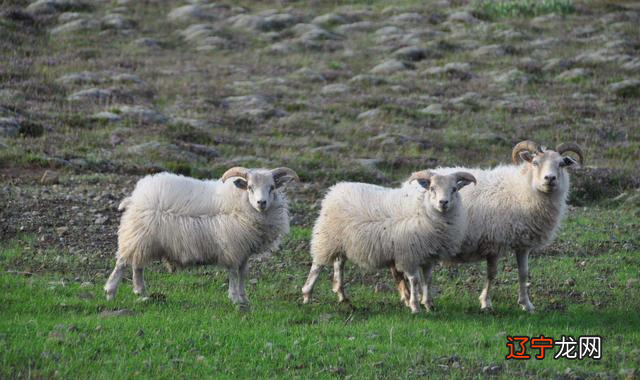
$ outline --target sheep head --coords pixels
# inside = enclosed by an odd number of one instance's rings
[[[275,191],[276,189],[293,180],[299,180],[297,174],[291,169],[285,167],[277,168],[272,170],[262,169],[249,169],[242,167],[233,167],[226,171],[220,179],[223,183],[230,178],[236,178],[233,182],[236,188],[247,191],[248,195],[248,200],[252,207],[261,212],[268,210],[276,196]]]
[[[527,172],[531,172],[531,185],[534,190],[549,194],[560,191],[564,192],[568,190],[568,175],[565,169],[578,163],[584,165],[584,155],[581,148],[576,143],[566,143],[560,144],[553,150],[537,144],[529,140],[518,143],[512,151],[512,159],[515,164],[518,164],[519,158],[523,160]],[[576,153],[578,160],[564,154],[569,152]]]
[[[438,211],[443,213],[454,207],[460,201],[460,197],[458,191],[468,184],[477,182],[474,176],[467,172],[457,172],[447,175],[439,175],[427,170],[413,173],[408,182],[416,181],[426,192],[424,200],[425,206],[429,205]]]

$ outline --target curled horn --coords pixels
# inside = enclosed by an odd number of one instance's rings
[[[561,155],[562,155],[566,152],[571,152],[575,153],[578,157],[579,161],[579,164],[582,166],[584,162],[584,155],[582,150],[578,144],[570,142],[572,143],[563,143],[559,144],[556,148],[556,151]]]
[[[463,180],[468,182],[471,183],[477,184],[477,181],[475,177],[471,174],[467,172],[456,172],[452,174],[456,179],[458,181]]]
[[[514,164],[519,164],[519,154],[523,151],[528,151],[532,153],[540,152],[541,150],[538,144],[530,140],[525,140],[515,145],[512,151],[512,160]]]
[[[246,179],[249,170],[243,167],[232,167],[225,172],[221,178],[221,181],[224,183],[228,178],[235,177],[240,177]]]
[[[424,170],[422,171],[414,172],[409,179],[408,182],[411,182],[415,180],[419,180],[421,179],[429,181],[433,175],[432,171]]]
[[[284,176],[289,176],[293,178],[295,180],[299,182],[300,180],[296,172],[293,170],[289,168],[285,167],[279,167],[277,168],[271,170],[271,171],[273,178],[276,183],[278,183],[280,178]]]

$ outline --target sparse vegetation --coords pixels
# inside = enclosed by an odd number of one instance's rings
[[[222,0],[211,6],[202,1],[118,2],[67,0],[61,3],[12,0],[0,3],[0,378],[192,378],[196,377],[401,378],[433,377],[634,378],[640,367],[639,275],[640,137],[639,10],[632,2],[543,0],[422,2],[413,0],[337,2]],[[346,276],[354,305],[337,305],[324,273],[312,304],[302,308],[300,290],[309,268],[308,241],[325,189],[342,179],[395,186],[413,171],[442,165],[489,166],[507,162],[513,144],[527,138],[552,147],[563,141],[577,141],[586,152],[586,167],[573,171],[568,217],[555,243],[531,259],[531,294],[538,313],[523,314],[516,305],[517,270],[514,257],[500,265],[493,314],[480,314],[477,296],[483,280],[484,265],[438,268],[435,274],[437,313],[412,317],[399,302],[388,273],[363,273],[348,265]],[[247,315],[234,310],[224,294],[225,273],[211,266],[169,274],[159,265],[147,271],[151,300],[138,302],[125,284],[116,303],[106,303],[100,290],[113,264],[119,218],[117,205],[142,175],[167,170],[203,178],[214,178],[235,165],[294,168],[304,182],[290,192],[293,229],[278,254],[253,260],[249,296],[254,309]],[[578,360],[506,361],[506,335],[602,334],[603,360]]]

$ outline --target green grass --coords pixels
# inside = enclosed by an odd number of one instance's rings
[[[251,267],[252,282],[247,289],[253,309],[248,313],[239,312],[226,297],[226,274],[217,268],[203,267],[170,275],[158,267],[149,268],[146,277],[152,300],[141,303],[131,292],[130,282],[125,280],[115,301],[107,303],[100,290],[112,262],[105,258],[98,273],[85,272],[80,261],[57,262],[50,268],[42,261],[40,272],[29,276],[17,273],[34,258],[44,254],[55,262],[54,255],[30,250],[34,238],[29,236],[5,244],[0,252],[0,377],[7,378],[169,378],[220,377],[224,378],[273,377],[324,378],[347,376],[354,378],[485,377],[487,368],[496,367],[498,377],[554,377],[563,374],[580,377],[621,376],[640,365],[640,317],[637,312],[640,299],[637,269],[640,265],[637,215],[625,208],[583,208],[571,214],[553,246],[543,255],[533,255],[530,263],[533,281],[531,295],[538,312],[527,315],[516,306],[517,272],[514,257],[503,258],[493,296],[494,313],[480,313],[476,296],[482,285],[483,266],[440,267],[435,273],[435,286],[440,288],[435,313],[414,315],[398,301],[387,273],[364,273],[349,265],[346,274],[352,305],[336,304],[326,273],[322,274],[311,304],[301,305],[299,289],[307,274],[309,228],[294,227],[278,254]],[[540,336],[597,335],[603,336],[603,360],[586,359],[581,361],[555,360],[506,361],[506,335]],[[101,317],[101,311],[123,309],[134,313],[130,316]],[[91,285],[79,285],[90,279]],[[381,291],[374,292],[375,283]]]
[[[514,17],[532,17],[552,13],[556,13],[561,15],[573,13],[575,9],[571,0],[501,0],[497,1],[483,0],[476,3],[476,8],[481,15],[491,20]]]

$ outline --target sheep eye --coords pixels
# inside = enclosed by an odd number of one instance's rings
[[[452,193],[455,193],[457,190],[458,189],[454,187],[453,189],[452,187]]]
[[[248,190],[252,192],[254,191],[254,190],[253,186],[248,186]]]
[[[535,166],[539,166],[539,163],[536,161],[532,161],[532,165]]]
[[[272,192],[274,191],[275,187],[274,185],[271,185],[269,191]]]

